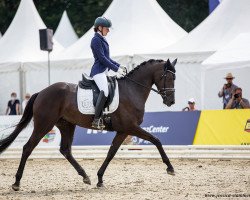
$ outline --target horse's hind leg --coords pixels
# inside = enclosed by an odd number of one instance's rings
[[[103,176],[106,169],[108,165],[115,155],[120,146],[127,136],[127,134],[121,133],[117,133],[114,139],[113,140],[109,150],[106,158],[102,165],[97,174],[98,176],[98,180],[97,187],[103,187]]]
[[[71,150],[72,143],[74,134],[75,126],[75,125],[68,122],[64,120],[60,119],[56,125],[59,129],[61,133],[62,138],[61,140],[61,144],[60,151],[64,157],[68,160],[78,173],[79,175],[83,177],[83,182],[90,185],[91,183],[91,182],[85,171],[74,158],[72,155]]]
[[[149,133],[143,129],[139,127],[136,127],[134,131],[133,130],[133,135],[151,142],[152,143],[156,146],[162,158],[162,161],[166,164],[168,168],[167,169],[167,173],[171,175],[175,175],[173,166],[172,165],[170,162],[170,161],[165,152],[159,139]]]
[[[16,174],[16,180],[12,187],[13,190],[18,191],[20,187],[20,181],[22,177],[25,165],[28,158],[32,152],[33,150],[37,145],[45,134],[46,134],[53,128],[54,124],[53,123],[47,124],[45,127],[43,123],[40,123],[38,127],[38,125],[36,122],[34,125],[34,128],[31,136],[27,143],[24,145],[21,160],[19,165],[18,170]]]

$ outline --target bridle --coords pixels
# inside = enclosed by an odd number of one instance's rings
[[[175,73],[173,71],[166,69],[162,75],[161,74],[161,79],[164,78],[164,87],[162,89],[158,90],[155,89],[151,87],[148,87],[132,79],[126,75],[125,74],[124,78],[126,78],[132,82],[133,82],[138,85],[142,87],[146,88],[155,92],[158,94],[160,94],[164,100],[168,98],[167,92],[175,92],[175,89],[173,88],[167,88],[166,85],[166,80],[167,72],[171,73],[172,74],[173,74],[175,80]],[[126,70],[126,74],[127,74],[127,68]]]
[[[158,95],[159,94],[161,95],[163,99],[167,99],[168,97],[167,92],[175,92],[175,88],[167,88],[166,86],[166,82],[167,72],[171,73],[172,75],[173,73],[173,77],[175,81],[175,73],[173,71],[166,69],[163,74],[162,73],[161,79],[164,78],[164,87],[158,91]]]

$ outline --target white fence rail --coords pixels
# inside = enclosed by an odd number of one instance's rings
[[[163,146],[169,158],[176,158],[199,159],[250,159],[250,146],[216,145],[217,146],[211,145],[191,145],[179,146],[176,145],[172,146]],[[154,158],[160,158],[158,151],[155,146],[135,145],[123,145],[118,151],[115,158],[122,158],[126,159],[141,158],[147,159]],[[102,159],[106,157],[109,147],[110,146],[73,146],[72,151],[75,158],[82,159]],[[59,147],[37,147],[32,153],[30,157],[32,159],[50,159],[63,158],[59,151]],[[17,159],[21,158],[22,151],[22,147],[8,148],[4,153],[0,155],[0,159]]]

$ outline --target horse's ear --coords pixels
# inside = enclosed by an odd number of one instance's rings
[[[167,70],[171,65],[171,63],[169,59],[168,59],[165,65],[164,66],[164,70]]]
[[[171,63],[172,67],[176,67],[175,66],[177,62],[177,58]]]
[[[169,66],[171,65],[169,58],[166,63],[168,67]]]

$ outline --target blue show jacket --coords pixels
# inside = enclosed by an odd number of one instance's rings
[[[120,65],[111,59],[109,55],[109,46],[107,42],[104,37],[102,37],[99,33],[95,33],[95,34],[91,41],[91,47],[94,57],[95,60],[91,70],[90,76],[92,77],[97,74],[104,72],[106,69],[110,70],[110,69],[116,72],[117,72],[118,69]]]

